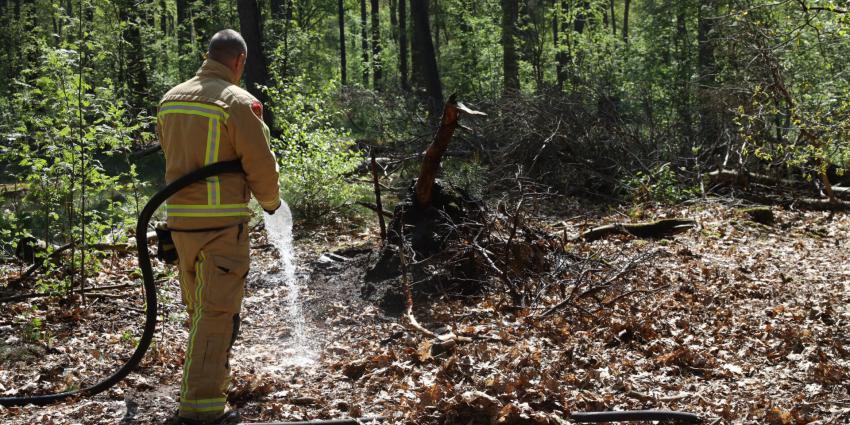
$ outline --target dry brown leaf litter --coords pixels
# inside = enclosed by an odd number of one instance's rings
[[[362,250],[349,250],[346,261],[320,262],[319,254],[348,246],[371,248],[370,232],[308,232],[296,242],[302,267],[298,275],[307,282],[304,307],[315,338],[321,345],[321,359],[312,367],[276,366],[277,350],[288,333],[283,304],[284,292],[264,277],[275,261],[267,250],[258,249],[243,313],[246,322],[234,358],[234,384],[229,399],[241,407],[245,421],[292,420],[381,414],[396,423],[568,423],[568,411],[651,408],[682,409],[721,419],[721,423],[850,424],[850,262],[848,258],[850,220],[846,215],[777,211],[778,224],[770,227],[748,222],[723,205],[695,205],[646,212],[654,217],[693,217],[701,227],[668,240],[638,240],[619,236],[591,244],[567,244],[566,251],[608,257],[656,251],[652,259],[629,272],[617,288],[539,319],[540,309],[513,309],[504,295],[491,293],[476,298],[441,297],[414,310],[425,327],[450,326],[455,333],[473,338],[442,351],[432,349],[430,339],[393,318],[387,318],[359,298],[360,280],[369,258]],[[129,353],[142,316],[122,308],[127,300],[92,299],[88,308],[50,301],[5,305],[0,314],[0,394],[39,393],[88,384],[110,372]],[[161,290],[164,311],[157,340],[139,372],[103,395],[50,406],[1,409],[2,423],[161,423],[173,413],[186,334],[178,291],[172,283]],[[575,235],[586,222],[550,220],[538,223],[554,232]],[[24,329],[34,316],[42,319],[49,338],[26,343]],[[133,262],[125,260],[101,284],[114,283],[116,270],[130,270]],[[141,303],[138,292],[128,291],[129,301]],[[559,293],[545,301],[554,306]]]

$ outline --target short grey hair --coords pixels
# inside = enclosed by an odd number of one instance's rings
[[[229,61],[237,57],[241,54],[247,54],[247,45],[243,38],[237,31],[230,29],[224,29],[216,33],[211,39],[208,47],[207,58],[222,62]]]

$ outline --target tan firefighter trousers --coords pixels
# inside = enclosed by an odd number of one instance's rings
[[[224,411],[226,404],[226,393],[230,378],[229,356],[231,348],[238,332],[239,318],[244,291],[244,285],[249,267],[249,248],[247,224],[240,224],[219,230],[199,232],[173,232],[173,237],[179,256],[179,268],[182,297],[188,311],[190,328],[184,363],[180,397],[179,416],[206,421],[220,416]]]

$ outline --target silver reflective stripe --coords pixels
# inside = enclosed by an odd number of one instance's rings
[[[166,106],[161,107],[159,111],[162,112],[166,112],[174,110],[180,111],[181,110],[187,110],[192,111],[201,112],[206,114],[217,115],[221,118],[224,118],[224,113],[219,110],[211,108],[202,107],[186,105],[170,105],[166,104]]]
[[[168,213],[234,213],[249,212],[249,208],[202,208],[167,208]]]
[[[197,403],[186,401],[185,402],[181,402],[181,406],[184,407],[198,408],[215,407],[224,406],[226,402],[224,401],[214,401]]]

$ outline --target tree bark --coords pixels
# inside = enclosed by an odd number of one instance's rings
[[[564,32],[564,28],[567,28],[565,17],[569,10],[569,4],[568,0],[561,0],[559,8],[555,8],[556,12],[553,18],[553,30],[554,44],[556,48],[556,70],[557,86],[559,90],[562,90],[567,79],[567,71],[570,60],[568,50],[567,40],[563,40],[561,36]]]
[[[262,18],[256,0],[238,0],[237,7],[239,16],[241,33],[247,45],[248,51],[247,60],[244,73],[247,90],[265,105],[268,99],[265,93],[259,89],[257,85],[268,85],[269,81],[266,56],[262,46]],[[270,128],[275,128],[272,114],[269,107],[263,107],[263,119]]]
[[[690,82],[691,68],[691,53],[687,25],[687,13],[686,5],[682,3],[677,6],[678,8],[676,15],[676,43],[679,57],[677,75],[678,95],[676,101],[676,106],[679,124],[678,125],[680,133],[684,139],[679,148],[679,152],[680,158],[688,158],[693,156],[692,150],[693,136],[694,138],[692,123]]]
[[[518,12],[518,7],[517,0],[501,0],[502,12],[502,33],[501,42],[503,49],[503,89],[505,94],[507,94],[519,91],[520,87],[518,72],[518,64],[516,50],[516,24]]]
[[[371,20],[372,42],[372,56],[371,61],[372,65],[373,85],[374,89],[378,91],[382,91],[382,65],[380,55],[381,55],[380,32],[379,0],[371,0]]]
[[[410,90],[410,86],[408,78],[408,59],[409,55],[408,50],[408,37],[407,14],[406,5],[408,0],[399,0],[398,5],[399,39],[399,63],[400,85],[403,90],[408,91]]]
[[[615,11],[615,0],[609,0],[610,13],[611,17],[611,23],[612,35],[616,36],[617,32],[617,21]]]
[[[284,7],[283,0],[270,0],[270,8],[272,17],[276,19],[281,19],[284,15]]]
[[[628,43],[629,33],[629,24],[630,4],[630,0],[624,0],[624,10],[623,25],[622,36],[624,42]]]
[[[133,6],[132,0],[125,0],[119,8],[119,18],[125,25],[121,35],[123,43],[127,46],[126,53],[126,84],[129,102],[133,109],[133,116],[140,111],[147,109],[146,95],[148,87],[148,81],[144,61],[144,49],[141,38],[139,9]]]
[[[192,23],[190,19],[190,10],[186,0],[176,0],[176,5],[177,17],[176,21],[178,50],[179,54],[178,59],[180,78],[186,78],[189,74],[191,64],[187,57],[194,50],[191,38],[191,29]]]
[[[366,0],[360,0],[361,22],[361,43],[362,53],[363,75],[363,82],[364,86],[368,87],[370,70],[369,61],[369,53],[367,24],[368,26],[367,17]]]
[[[699,105],[699,129],[702,141],[707,146],[717,146],[721,133],[712,100],[712,93],[716,84],[716,65],[714,55],[714,40],[709,36],[713,25],[712,20],[717,9],[714,0],[707,1],[701,1],[698,7],[697,38],[698,45],[697,60],[698,87],[697,94]]]
[[[411,13],[413,18],[414,48],[414,54],[421,69],[420,73],[424,82],[429,105],[429,109],[432,117],[436,117],[440,112],[443,102],[442,89],[430,31],[430,27],[426,0],[411,0]]]
[[[345,22],[344,18],[345,14],[344,5],[344,0],[338,0],[338,20],[339,32],[340,54],[340,63],[341,79],[342,85],[347,85],[347,68],[346,57],[345,34]]]
[[[447,149],[449,143],[458,124],[458,118],[459,112],[455,97],[453,95],[446,104],[443,113],[441,120],[441,124],[435,136],[433,141],[426,150],[422,163],[419,175],[414,187],[414,191],[417,204],[422,209],[428,208],[431,204],[433,187],[443,154]]]
[[[389,0],[389,13],[391,28],[392,28],[391,35],[394,43],[398,41],[398,27],[397,4],[397,0]]]

